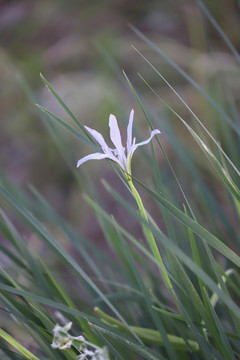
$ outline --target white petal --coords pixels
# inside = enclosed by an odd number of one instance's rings
[[[59,349],[63,350],[71,347],[72,345],[72,340],[70,340],[64,344],[60,346],[59,345]]]
[[[110,114],[109,120],[110,134],[111,141],[112,141],[116,148],[121,154],[123,150],[122,139],[121,141],[121,136],[118,125],[116,117],[114,115]]]
[[[160,130],[156,129],[152,131],[150,136],[149,139],[146,140],[137,144],[132,145],[131,152],[131,156],[132,156],[137,147],[142,146],[148,144],[151,140],[156,134],[160,134],[161,133]]]
[[[88,155],[82,158],[78,161],[77,166],[78,167],[82,164],[89,160],[100,160],[106,158],[110,158],[110,156],[106,154],[100,153],[95,153]]]
[[[130,113],[129,121],[127,129],[127,152],[129,152],[132,145],[132,128],[133,124],[134,110],[132,109]]]
[[[64,327],[63,327],[65,331],[69,331],[70,330],[72,326],[72,322],[67,323]]]
[[[160,134],[161,133],[160,130],[156,129],[152,131],[150,136],[149,139],[146,140],[135,145],[133,146],[136,148],[140,146],[148,144],[151,140],[156,134]]]
[[[102,134],[97,131],[86,126],[85,127],[86,129],[92,136],[100,145],[103,148],[101,149],[107,150],[108,148],[108,146],[105,141],[102,135]]]

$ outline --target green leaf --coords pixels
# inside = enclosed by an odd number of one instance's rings
[[[179,65],[168,56],[160,49],[150,40],[137,29],[137,28],[130,24],[129,26],[134,33],[138,36],[152,48],[161,56],[178,72],[201,94],[228,123],[240,136],[240,131],[239,127],[237,127],[231,118],[221,107],[221,106],[216,103],[201,86],[197,84],[197,82],[193,80],[193,78],[184,71]],[[139,50],[137,52],[140,54]]]
[[[164,247],[168,248],[178,258],[185,263],[185,265],[205,282],[213,292],[217,292],[219,296],[224,302],[235,314],[240,319],[240,309],[234,302],[231,298],[221,291],[213,280],[188,257],[185,253],[168,238],[157,228],[144,220],[141,216],[137,215],[136,211],[131,208],[129,204],[120,196],[106,184],[110,193],[121,203],[125,206],[128,211],[136,217],[139,221],[144,222],[146,226],[150,228],[158,240],[162,243]],[[125,236],[146,255],[155,263],[159,266],[157,261],[146,249],[142,247],[140,243],[136,242],[134,238],[123,228],[117,223],[117,226],[124,236]],[[97,211],[111,223],[113,222],[112,218],[100,207],[99,208],[98,204],[87,196],[84,196],[87,202]]]
[[[186,226],[190,228],[195,234],[199,236],[211,246],[217,250],[228,259],[240,268],[240,257],[233,251],[215,236],[212,234],[197,222],[191,218],[172,204],[168,201],[145,185],[140,181],[134,177],[132,178],[138,183],[149,193],[167,209],[180,221]]]
[[[50,112],[42,106],[41,106],[37,104],[36,105],[43,113],[47,114],[50,118],[54,120],[63,127],[69,132],[76,137],[81,141],[95,150],[99,150],[99,147],[96,146],[90,138],[90,140],[84,136],[78,131],[55,115]]]
[[[47,87],[57,100],[61,105],[66,112],[71,118],[80,128],[90,141],[91,139],[88,132],[87,131],[84,127],[79,121],[69,108],[64,102],[61,98],[53,88],[50,84],[44,77],[41,73],[40,76],[42,80]]]
[[[23,346],[7,333],[4,330],[0,329],[0,337],[1,337],[8,343],[21,353],[26,359],[31,360],[39,360],[39,358],[35,356]]]
[[[52,247],[61,258],[65,260],[69,267],[73,269],[80,277],[84,279],[87,283],[106,304],[116,315],[120,320],[128,326],[124,318],[115,307],[107,298],[104,294],[84,271],[74,260],[57,242],[54,238],[32,214],[13,198],[11,194],[5,189],[0,185],[0,192],[22,215],[37,231],[42,237],[46,242],[46,243]]]

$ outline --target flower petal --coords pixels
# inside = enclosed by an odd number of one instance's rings
[[[105,158],[109,158],[113,160],[109,155],[102,153],[95,153],[88,155],[82,158],[78,161],[77,166],[78,167],[82,164],[89,160],[100,160]]]
[[[130,113],[129,121],[127,129],[127,152],[129,152],[131,148],[132,144],[132,128],[133,124],[134,110],[132,109]]]
[[[109,120],[110,134],[111,141],[112,141],[119,153],[121,153],[123,152],[123,148],[120,131],[118,125],[116,117],[114,115],[110,114]]]
[[[90,127],[85,126],[86,129],[98,143],[99,143],[103,150],[108,150],[109,148],[104,139],[101,133],[100,133],[94,129],[88,128]]]
[[[148,144],[151,140],[156,134],[160,134],[161,133],[160,130],[156,129],[152,131],[150,136],[149,139],[148,139],[144,141],[134,145],[135,149],[136,148],[140,146]]]
[[[132,145],[131,149],[130,153],[131,151],[131,156],[132,156],[137,147],[142,146],[148,144],[151,140],[156,134],[160,134],[161,133],[160,130],[156,129],[152,131],[150,136],[149,139],[146,140],[137,144]]]

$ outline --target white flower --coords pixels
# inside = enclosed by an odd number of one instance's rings
[[[102,153],[98,152],[86,156],[80,159],[77,164],[77,167],[89,160],[95,159],[96,160],[100,160],[106,158],[112,160],[118,164],[124,172],[131,174],[131,161],[133,154],[137,147],[144,145],[150,142],[153,137],[157,134],[160,134],[160,130],[157,129],[152,131],[150,137],[146,140],[142,142],[136,144],[136,138],[132,138],[132,128],[133,122],[134,110],[132,110],[130,114],[129,121],[127,128],[127,142],[126,144],[127,154],[125,154],[125,147],[123,147],[122,142],[121,136],[118,125],[117,120],[115,116],[111,114],[109,118],[110,136],[111,140],[115,147],[114,149],[111,149],[106,143],[103,137],[100,133],[95,130],[85,126],[86,129],[99,144],[104,152]]]
[[[51,345],[54,349],[58,348],[62,350],[69,348],[73,345],[74,342],[77,342],[79,346],[80,346],[85,343],[85,338],[82,336],[75,337],[70,335],[68,332],[71,328],[72,326],[72,322],[68,322],[65,326],[61,326],[58,324],[56,324],[53,330],[53,333],[54,337]]]

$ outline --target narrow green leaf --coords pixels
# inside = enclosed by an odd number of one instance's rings
[[[156,314],[152,307],[153,305],[151,297],[149,293],[146,288],[146,287],[138,270],[136,264],[132,255],[122,235],[117,226],[117,223],[113,217],[114,226],[119,236],[121,242],[124,248],[126,255],[127,258],[130,264],[138,283],[141,290],[144,296],[145,304],[146,302],[147,309],[150,314],[161,337],[165,345],[167,353],[171,359],[176,359],[176,355],[175,353],[172,345],[168,338],[167,334],[161,320],[160,320],[159,316],[156,316]]]
[[[162,145],[158,137],[156,137],[156,140],[170,169],[174,177],[186,203],[194,219],[194,217],[193,212],[191,208],[190,204],[184,191],[179,181],[172,165],[165,151],[164,150]],[[123,73],[131,90],[133,93],[143,113],[145,118],[147,121],[152,131],[153,129],[153,128],[150,120],[139,97],[136,91],[125,72],[123,70]]]
[[[78,131],[61,119],[52,113],[50,112],[42,106],[41,106],[37,104],[36,105],[43,113],[47,114],[50,118],[54,120],[68,131],[84,143],[89,146],[95,150],[99,150],[99,146],[98,148],[93,142],[92,139],[87,138],[84,136]]]
[[[11,194],[5,189],[0,185],[0,192],[27,220],[37,231],[37,232],[41,234],[42,238],[58,253],[77,274],[86,281],[91,288],[95,291],[106,304],[116,315],[120,320],[128,326],[124,318],[96,285],[91,279],[66,251],[58,244],[54,238],[43,226],[32,214],[13,198]]]
[[[155,227],[149,223],[145,221],[145,223],[153,232],[158,240],[167,248],[176,255],[176,257],[185,263],[187,267],[203,280],[209,287],[213,292],[216,291],[221,298],[228,307],[234,312],[236,316],[240,318],[240,309],[234,302],[231,298],[221,291],[211,278],[201,269],[178,247],[174,243]],[[157,261],[146,249],[142,247],[140,243],[136,242],[134,238],[123,228],[117,224],[119,229],[126,237],[155,263],[159,265]],[[126,206],[125,200],[110,188],[107,184],[108,189],[117,200],[125,206],[127,210],[136,217],[139,221],[143,222],[144,220],[141,216],[137,215],[136,211],[131,208],[128,203]],[[113,221],[109,215],[103,211],[103,209],[96,204],[93,200],[86,196],[83,196],[86,200],[94,209],[102,214],[108,221],[113,222]]]
[[[47,87],[57,100],[61,105],[66,112],[71,118],[80,128],[87,137],[90,141],[91,139],[88,132],[87,131],[77,118],[72,112],[69,108],[61,98],[50,84],[44,77],[41,73],[40,76],[42,80]]]
[[[174,61],[166,54],[160,49],[150,40],[140,32],[137,28],[130,24],[129,26],[134,33],[138,36],[152,48],[161,56],[179,73],[210,103],[215,109],[231,126],[240,136],[240,129],[236,125],[228,114],[222,109],[220,105],[216,103],[200,85],[198,85],[196,81],[182,69],[181,69],[179,65]]]
[[[114,332],[112,329],[102,328],[97,325],[93,324],[90,323],[90,327],[91,326],[98,331],[108,336],[121,343],[140,354],[144,359],[151,360],[167,360],[166,358],[159,354],[154,353],[152,350],[142,345],[137,344],[134,340],[128,337],[124,336],[119,332],[118,333],[115,329]]]
[[[38,360],[40,359],[35,356],[23,346],[12,337],[4,331],[5,330],[0,329],[0,337],[1,337],[8,343],[12,346],[23,355],[24,355],[25,358],[31,360]]]
[[[168,201],[145,185],[140,181],[134,177],[132,178],[145,189],[149,193],[165,207],[180,221],[186,226],[190,228],[195,234],[199,236],[204,240],[211,246],[217,250],[228,259],[240,268],[240,257],[233,251],[222,242],[215,236],[198,223],[176,207]]]
[[[231,51],[234,55],[239,62],[240,60],[240,55],[231,42],[224,31],[221,28],[217,22],[213,17],[209,11],[204,4],[202,0],[195,0],[198,4],[201,9],[205,15],[215,28],[222,38]]]
[[[229,360],[234,359],[236,360],[235,356],[232,349],[227,337],[222,327],[221,321],[219,319],[214,309],[211,304],[211,302],[209,298],[207,292],[206,294],[206,298],[208,302],[209,307],[211,311],[217,328],[221,338],[222,342],[220,344],[223,349],[223,353],[224,357],[226,360],[229,359]]]
[[[144,59],[158,74],[164,81],[168,86],[181,101],[189,111],[192,116],[196,119],[198,123],[204,130],[208,135],[225,158],[238,175],[239,176],[240,176],[240,172],[239,170],[229,157],[224,151],[219,144],[200,120],[187,104],[182,98],[170,84],[152,65],[140,52],[139,53]],[[165,106],[176,116],[183,122],[186,127],[186,123],[183,119],[183,118],[176,113],[166,102],[159,97],[159,96],[148,83],[149,82],[145,81],[143,77],[139,74],[140,77],[145,83],[149,88]],[[188,130],[192,128],[188,124]],[[137,48],[136,51],[138,52]]]

